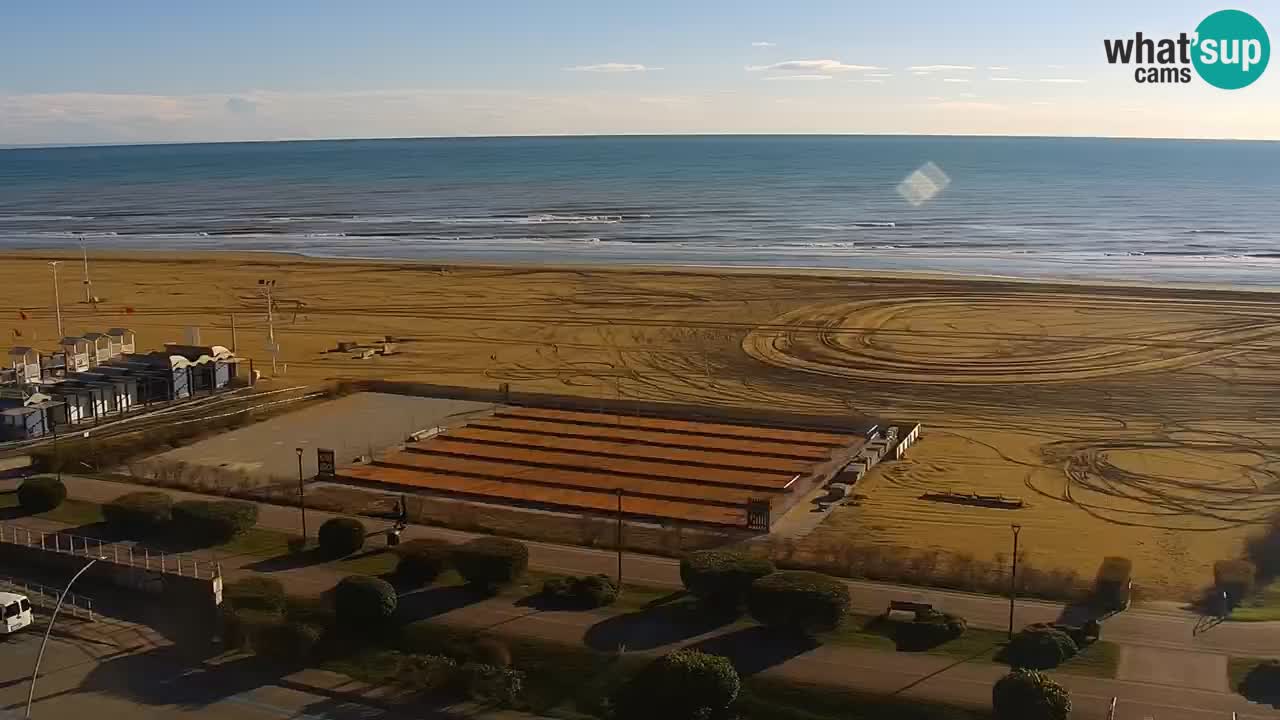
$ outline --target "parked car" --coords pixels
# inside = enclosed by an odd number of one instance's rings
[[[14,593],[0,592],[0,634],[6,635],[14,633],[32,624],[33,619],[30,602],[26,596]]]

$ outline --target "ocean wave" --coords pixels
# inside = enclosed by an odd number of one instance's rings
[[[837,231],[859,229],[887,229],[899,227],[896,222],[888,221],[882,222],[872,221],[838,224],[812,224],[804,226],[807,229],[830,231]]]
[[[13,215],[0,215],[0,222],[12,221],[17,222],[50,221],[89,220],[95,220],[94,216],[57,215],[35,214],[15,214]]]

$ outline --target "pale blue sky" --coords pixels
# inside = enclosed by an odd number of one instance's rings
[[[270,0],[193,3],[140,0],[121,2],[43,0],[9,3],[0,13],[0,143],[70,143],[444,135],[711,132],[880,132],[1280,138],[1280,67],[1245,90],[1224,92],[1203,85],[1139,86],[1128,68],[1108,66],[1103,59],[1102,38],[1177,34],[1224,5],[1205,2],[942,2],[781,2],[777,0],[614,2],[529,1],[381,2]],[[1233,4],[1256,15],[1276,36],[1280,9],[1265,2]]]

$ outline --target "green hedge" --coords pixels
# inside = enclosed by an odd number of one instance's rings
[[[734,611],[740,609],[744,604],[751,586],[755,580],[774,573],[776,569],[770,560],[752,557],[746,554],[720,550],[703,550],[689,553],[682,558],[680,565],[680,575],[684,587],[708,609]]]
[[[251,576],[225,584],[223,592],[224,602],[235,609],[246,609],[277,613],[283,612],[286,606],[287,597],[282,583],[277,579],[261,576]]]
[[[731,662],[726,658],[697,651],[684,649],[666,655],[649,664],[615,694],[613,705],[620,720],[646,720],[653,718],[676,720],[723,717],[738,696],[741,686],[740,679]]]
[[[226,543],[257,524],[258,506],[254,503],[230,500],[213,501],[185,500],[173,504],[171,514],[173,531],[178,536],[191,541],[210,544]]]
[[[320,631],[312,626],[296,622],[282,621],[258,627],[251,637],[250,641],[255,653],[284,664],[299,665],[306,663],[311,658],[320,638]]]
[[[24,512],[32,514],[45,512],[55,509],[65,501],[67,494],[65,485],[58,478],[48,477],[34,477],[24,480],[18,489],[17,494],[19,504]]]
[[[407,584],[418,586],[430,584],[449,566],[453,545],[447,541],[434,539],[414,539],[397,546],[394,551],[398,558],[396,573],[398,579]]]
[[[768,626],[789,631],[809,634],[836,629],[848,610],[850,599],[847,586],[839,580],[819,573],[806,571],[780,571],[756,580],[752,585],[748,597],[748,607],[751,614],[758,622]]]
[[[366,529],[364,524],[359,520],[353,518],[337,517],[325,521],[320,527],[318,534],[318,542],[321,553],[331,558],[339,558],[348,556],[360,550],[364,545],[366,537]]]
[[[1078,651],[1078,645],[1069,634],[1048,624],[1033,624],[1016,633],[1007,646],[1005,652],[1006,659],[1013,667],[1041,670],[1054,668],[1074,656]]]
[[[897,624],[894,637],[899,649],[912,651],[929,649],[948,642],[961,636],[967,628],[966,620],[958,616],[934,610],[918,612],[914,620]]]
[[[996,682],[992,691],[992,705],[997,720],[1067,720],[1072,708],[1068,691],[1042,673],[1031,670],[1014,670]]]
[[[398,599],[395,589],[385,581],[374,577],[354,575],[343,578],[334,589],[334,606],[338,620],[354,628],[363,625],[374,625],[383,623],[393,616],[397,607]]]
[[[145,536],[162,530],[171,522],[173,500],[167,493],[155,491],[142,491],[124,494],[102,505],[102,513],[105,520],[112,528],[128,536]]]
[[[618,587],[612,578],[602,574],[578,577],[574,576],[550,579],[544,582],[540,595],[545,602],[568,609],[591,609],[613,604],[618,597]]]
[[[474,539],[455,547],[452,556],[452,564],[462,577],[472,586],[490,591],[512,583],[524,573],[528,565],[528,549],[523,543],[505,538],[495,537],[485,537]]]

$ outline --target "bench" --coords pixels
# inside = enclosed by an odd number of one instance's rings
[[[929,603],[923,602],[899,600],[891,600],[887,609],[886,615],[896,611],[903,612],[910,612],[918,614],[928,612],[933,610],[933,606]]]

